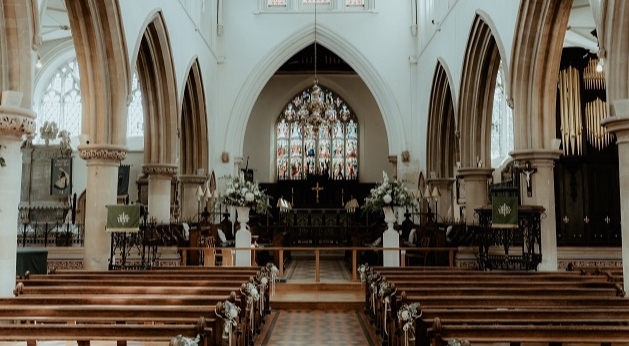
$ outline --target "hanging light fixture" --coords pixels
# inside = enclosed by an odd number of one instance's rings
[[[351,114],[350,110],[339,97],[334,98],[333,92],[324,92],[318,84],[317,71],[317,0],[314,4],[314,79],[312,87],[296,97],[287,107],[283,113],[288,121],[298,120],[301,124],[302,131],[305,131],[307,125],[311,125],[315,133],[318,133],[322,125],[331,125],[340,120],[344,122],[348,120]]]

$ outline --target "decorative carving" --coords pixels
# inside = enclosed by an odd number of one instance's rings
[[[45,140],[45,145],[49,145],[51,140],[53,140],[57,137],[58,129],[59,131],[57,124],[54,122],[50,122],[46,121],[40,128],[40,137]]]
[[[142,173],[146,175],[160,175],[175,176],[178,171],[178,167],[174,165],[156,164],[152,164],[148,165],[142,165]]]
[[[35,121],[31,118],[23,116],[12,114],[0,113],[0,133],[4,134],[13,135],[19,137],[25,135],[32,134],[35,130]]]
[[[97,159],[101,159],[119,161],[123,161],[126,156],[126,150],[100,147],[93,148],[79,148],[79,155],[82,159],[86,160]]]

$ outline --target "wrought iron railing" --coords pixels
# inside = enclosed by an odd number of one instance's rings
[[[30,223],[21,225],[18,230],[17,245],[20,247],[62,247],[83,246],[84,242],[84,224],[59,223],[51,222],[32,222]]]

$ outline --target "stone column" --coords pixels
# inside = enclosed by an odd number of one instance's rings
[[[450,220],[453,218],[453,214],[449,212],[452,205],[453,198],[453,193],[452,189],[455,179],[451,178],[436,178],[432,179],[428,179],[427,183],[432,187],[433,191],[436,186],[439,190],[441,195],[438,200],[437,210],[438,216],[438,220],[444,221],[445,220]],[[435,202],[433,197],[432,202],[433,207]]]
[[[488,197],[488,179],[493,175],[493,168],[472,167],[470,168],[462,168],[458,170],[459,176],[464,180],[465,194],[465,217],[467,225],[478,224],[474,209],[489,204]]]
[[[180,204],[182,209],[181,214],[182,220],[189,222],[197,222],[198,204],[198,200],[195,194],[198,187],[201,185],[202,189],[207,181],[207,177],[203,175],[183,175],[179,177],[181,185]],[[201,211],[203,211],[206,202],[201,202]]]
[[[22,156],[20,148],[22,136],[33,133],[35,128],[34,120],[35,112],[21,108],[4,106],[0,106],[0,157],[4,159],[4,167],[0,166],[0,189],[1,193],[0,202],[0,271],[0,297],[13,297],[12,291],[15,287],[17,241],[19,212],[18,207],[20,199],[22,167]]]
[[[147,175],[149,183],[148,190],[148,210],[150,218],[155,218],[156,223],[170,223],[171,185],[172,177],[176,175],[178,169],[176,165],[156,164],[146,164],[142,166],[143,174]]]
[[[558,149],[526,149],[511,152],[511,156],[523,167],[525,162],[529,162],[532,168],[534,168],[538,171],[530,175],[530,181],[532,192],[531,198],[527,194],[526,179],[521,179],[521,187],[522,205],[538,205],[545,208],[545,217],[541,221],[541,238],[542,262],[538,265],[538,270],[543,271],[554,271],[558,270],[557,255],[556,222],[554,176],[554,169],[555,161],[561,156],[562,151]]]
[[[629,168],[629,99],[614,101],[613,106],[615,115],[604,119],[601,123],[608,131],[615,134],[617,139],[619,163],[619,173],[621,220],[622,256],[623,269],[624,287],[629,287]],[[628,293],[625,297],[629,297]]]
[[[112,145],[80,145],[78,149],[80,157],[87,161],[87,180],[85,213],[84,270],[107,270],[110,253],[111,237],[106,231],[107,211],[106,206],[117,204],[118,167],[126,155],[126,148]]]

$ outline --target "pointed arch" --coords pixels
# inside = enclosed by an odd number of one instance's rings
[[[538,1],[534,0],[522,0],[520,6],[514,36],[514,44],[511,57],[511,68],[509,74],[509,81],[514,111],[514,128],[518,129],[515,134],[515,149],[542,149],[551,147],[550,140],[556,138],[556,90],[564,38],[572,4],[572,0],[565,1],[559,0]]]
[[[209,173],[208,158],[209,160],[208,152],[209,150],[205,95],[204,91],[203,84],[198,58],[195,58],[188,70],[188,76],[184,88],[181,109],[181,139],[180,146],[181,150],[180,165],[180,173],[183,175],[195,175],[200,168]]]
[[[90,135],[90,145],[114,145],[122,148],[126,143],[126,123],[129,70],[127,50],[119,4],[117,0],[88,0],[84,1],[71,1],[67,2],[68,15],[77,57],[81,79],[82,109],[82,133]]]
[[[437,177],[444,178],[454,177],[454,168],[456,160],[457,149],[455,131],[456,126],[455,121],[455,106],[451,89],[451,77],[444,66],[443,62],[439,60],[436,65],[435,71],[432,84],[428,116],[427,157],[427,172],[435,172]]]
[[[255,102],[265,85],[286,60],[307,46],[314,42],[312,33],[314,29],[314,25],[306,25],[275,47],[270,47],[268,53],[260,59],[258,64],[253,68],[238,94],[230,115],[225,138],[225,148],[231,148],[232,152],[242,153],[246,126]],[[403,126],[401,112],[394,94],[375,66],[373,66],[366,56],[350,42],[322,24],[317,24],[317,42],[335,53],[352,67],[365,83],[374,97],[381,113],[387,115],[383,120],[386,128],[389,153],[399,153],[406,148],[406,137]]]
[[[32,15],[37,13],[37,5],[30,1],[18,0],[5,0],[0,3],[0,44],[0,92],[8,90],[23,92],[21,104],[23,108],[27,109],[31,108],[33,69],[32,70],[33,63],[31,46],[33,45],[34,26],[38,24],[33,22],[37,17]]]
[[[477,13],[473,21],[467,43],[466,52],[463,63],[462,74],[459,96],[458,114],[460,134],[461,167],[475,167],[477,158],[483,162],[490,162],[490,142],[491,120],[494,89],[501,58],[497,43],[490,27],[481,16],[483,15]]]
[[[146,164],[176,165],[178,118],[179,112],[175,73],[169,35],[162,12],[158,11],[147,25],[142,37],[138,51],[137,62],[137,72],[140,80],[145,112],[144,160]]]

